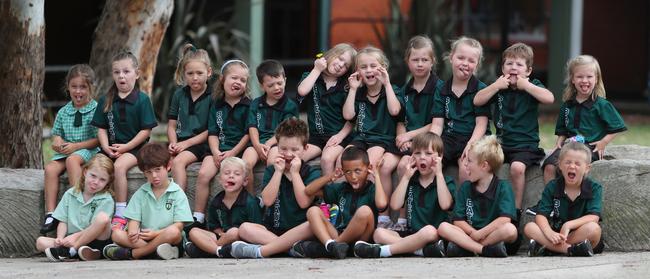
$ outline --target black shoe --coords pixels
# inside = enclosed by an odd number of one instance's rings
[[[231,254],[232,247],[231,244],[227,244],[223,246],[218,250],[218,252],[217,256],[220,258],[233,258]]]
[[[302,240],[304,241],[299,241],[293,244],[289,252],[290,255],[297,258],[323,258],[330,257],[324,245],[318,241]]]
[[[329,243],[326,247],[327,252],[332,256],[337,259],[342,259],[346,258],[348,249],[349,247],[347,243],[343,243],[334,241]]]
[[[68,260],[72,258],[69,251],[70,248],[66,247],[50,247],[52,248],[48,248],[44,251],[48,259],[55,262]]]
[[[354,246],[353,248],[354,254],[356,257],[363,258],[380,258],[381,246],[380,244],[371,244],[364,241],[357,241]]]
[[[40,229],[40,234],[43,235],[47,234],[49,232],[56,230],[57,227],[60,221],[51,216],[53,215],[48,213],[45,217],[44,222]]]
[[[447,246],[446,253],[447,257],[472,257],[476,255],[472,252],[465,249],[450,241]]]
[[[497,242],[499,243],[484,246],[482,250],[481,256],[486,257],[507,257],[507,253],[506,248],[504,242]]]
[[[195,216],[194,218],[194,222],[189,225],[185,226],[183,229],[185,233],[186,236],[189,236],[189,232],[192,231],[190,230],[196,227],[198,228],[205,229],[205,224],[198,221],[197,220]]]
[[[185,252],[188,257],[193,258],[214,258],[217,256],[214,254],[212,254],[204,251],[191,242],[187,242],[185,245]]]
[[[546,251],[545,247],[535,241],[536,240],[531,239],[529,242],[528,246],[528,250],[527,255],[530,257],[535,257],[544,256]]]
[[[571,245],[568,250],[568,256],[575,256],[590,257],[594,255],[593,251],[592,246],[589,240],[584,240],[584,241]]]
[[[532,216],[536,216],[537,214],[538,208],[538,204],[535,205],[530,207],[529,207],[525,210],[525,214]]]
[[[434,243],[430,243],[423,247],[422,251],[424,257],[445,257],[446,253],[445,249],[444,242],[443,240],[438,240],[438,241]]]

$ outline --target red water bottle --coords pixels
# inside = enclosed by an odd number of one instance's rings
[[[323,201],[320,205],[320,209],[322,210],[325,217],[325,218],[329,219],[330,218],[330,214],[328,205],[325,203]]]

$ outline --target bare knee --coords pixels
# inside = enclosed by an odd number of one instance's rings
[[[594,222],[589,222],[583,225],[587,231],[589,235],[598,234],[602,233],[601,232],[601,228],[598,223]]]
[[[45,167],[45,175],[48,176],[59,176],[64,170],[65,169],[60,167],[58,162],[54,161],[50,161]]]
[[[517,236],[517,232],[518,234],[517,228],[511,223],[506,223],[502,228],[505,234],[506,238],[510,239],[518,237]]]
[[[357,209],[357,210],[354,215],[357,216],[359,217],[357,218],[368,219],[374,219],[374,214],[371,208],[365,205]]]
[[[538,225],[534,222],[528,222],[524,227],[524,233],[527,237],[531,238],[532,235],[536,233],[535,232],[539,231],[539,229]]]
[[[453,229],[452,227],[453,225],[447,222],[442,222],[439,227],[437,231],[438,234],[442,236],[446,235]]]
[[[175,243],[179,242],[181,237],[181,231],[175,226],[169,226],[161,232],[161,236],[166,237],[164,238],[171,242]]]
[[[319,207],[315,206],[311,206],[307,211],[307,217],[310,218],[317,218],[323,215],[323,213],[321,209]]]
[[[107,226],[110,222],[110,216],[107,214],[103,212],[99,212],[101,213],[98,213],[94,220],[94,222],[103,226]]]
[[[421,229],[420,229],[419,233],[420,233],[430,242],[438,239],[438,232],[434,227],[430,225],[426,225],[426,226]]]
[[[518,162],[513,162],[510,167],[510,175],[513,177],[523,177],[525,173],[526,169],[526,168],[525,164]]]

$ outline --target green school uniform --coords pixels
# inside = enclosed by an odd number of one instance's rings
[[[78,192],[73,188],[69,188],[64,194],[61,200],[57,206],[52,216],[61,222],[66,223],[67,227],[66,236],[81,231],[90,226],[93,221],[100,212],[104,212],[110,219],[114,212],[114,201],[109,192],[97,193],[91,197],[88,201],[84,201],[83,194],[82,192]]]
[[[300,224],[306,221],[306,214],[307,210],[300,207],[297,202],[295,196],[292,182],[284,175],[282,175],[278,195],[273,205],[265,209],[265,214],[263,218],[264,224],[267,228],[276,231],[285,231],[291,229]],[[321,177],[321,173],[319,169],[313,168],[303,162],[299,171],[305,185],[307,185],[317,178]],[[274,166],[268,166],[264,173],[262,185],[266,188],[275,171]]]
[[[406,211],[407,226],[409,230],[414,233],[418,231],[427,225],[431,225],[437,228],[444,221],[448,220],[449,214],[440,208],[440,204],[438,200],[437,187],[437,182],[435,178],[425,189],[422,185],[419,180],[420,175],[417,171],[410,180],[407,189],[404,206]],[[448,189],[452,197],[456,191],[456,187],[454,179],[449,176],[444,176]]]
[[[159,230],[167,227],[177,222],[181,222],[188,223],[193,222],[193,219],[187,198],[182,189],[171,180],[164,194],[157,199],[155,197],[150,183],[145,183],[134,193],[129,202],[123,216],[131,220],[139,221],[141,229]]]
[[[366,97],[367,87],[364,86],[357,89],[355,100],[355,117],[356,129],[352,140],[355,141],[381,143],[388,145],[395,145],[396,129],[397,123],[403,121],[403,115],[393,116],[389,113],[388,109],[386,92],[384,87],[381,88],[380,95],[374,104]],[[393,87],[394,92],[398,91],[397,87]]]
[[[184,140],[195,136],[208,129],[208,114],[209,113],[211,100],[210,99],[211,91],[210,86],[207,87],[205,92],[194,101],[192,99],[190,86],[185,86],[177,89],[172,98],[168,114],[168,119],[172,120],[176,120],[176,134],[179,140]]]
[[[152,104],[148,96],[143,92],[134,89],[130,94],[123,99],[116,95],[113,99],[111,110],[106,113],[103,112],[106,96],[100,98],[91,124],[99,128],[107,130],[108,136],[109,144],[113,144],[117,143],[122,144],[127,143],[135,137],[140,130],[150,129],[158,125],[153,111]]]
[[[471,136],[476,125],[475,118],[479,116],[489,116],[489,110],[487,106],[475,107],[473,104],[473,99],[478,91],[486,87],[484,83],[478,80],[476,77],[472,76],[468,82],[467,88],[459,97],[454,94],[452,90],[453,79],[448,80],[438,94],[434,96],[435,100],[433,118],[444,118],[443,134],[457,134],[465,136]]]
[[[86,141],[97,137],[97,128],[91,124],[97,105],[96,101],[91,98],[90,102],[80,109],[76,109],[72,102],[68,102],[65,106],[60,109],[57,114],[52,129],[52,135],[60,136],[64,141],[74,143]],[[80,149],[74,152],[72,152],[87,161],[99,151],[98,147],[87,149]],[[68,157],[69,155],[59,153],[55,153],[52,158],[52,160],[59,160]]]
[[[269,139],[274,136],[275,130],[276,128],[282,121],[291,117],[298,117],[298,108],[296,103],[285,95],[274,105],[269,105],[266,101],[266,93],[252,101],[249,112],[247,122],[247,128],[257,128],[259,132],[259,141],[263,144]]]
[[[538,213],[548,218],[549,223],[554,231],[559,231],[564,223],[579,218],[583,216],[592,214],[601,217],[602,209],[602,186],[588,177],[584,178],[581,187],[580,195],[572,202],[565,193],[565,185],[564,178],[560,178],[550,181],[545,188],[538,206]]]
[[[469,181],[465,181],[457,193],[455,199],[455,204],[452,219],[455,221],[466,221],[474,228],[478,230],[486,226],[499,217],[508,217],[512,219],[516,219],[514,196],[511,185],[508,181],[498,179],[495,175],[487,190],[483,193],[478,192],[475,185]]]
[[[208,212],[207,225],[208,230],[222,229],[225,232],[234,227],[239,227],[243,222],[262,223],[262,214],[259,200],[250,195],[248,192],[242,189],[238,195],[236,200],[229,209],[223,201],[227,192],[223,191],[214,197],[209,206]]]
[[[329,137],[339,132],[343,127],[346,121],[343,117],[342,110],[344,104],[347,96],[345,88],[346,80],[343,78],[339,78],[336,85],[328,89],[323,79],[320,76],[316,81],[311,91],[305,96],[298,96],[298,102],[301,109],[306,111],[308,120],[309,130],[310,136],[318,136]],[[301,83],[309,74],[309,72],[304,72],[301,78]]]
[[[219,142],[219,151],[227,151],[233,149],[247,133],[247,129],[246,122],[248,117],[251,101],[246,97],[242,97],[239,102],[232,107],[225,101],[221,100],[214,102],[210,109],[208,127],[209,135],[214,136],[218,136]]]
[[[404,123],[407,132],[418,129],[431,123],[432,122],[435,103],[434,100],[435,93],[440,91],[444,85],[444,81],[441,80],[432,72],[427,80],[424,88],[419,92],[412,87],[415,79],[411,79],[400,91],[400,96],[404,113]]]
[[[600,97],[596,97],[595,101],[590,98],[580,104],[574,99],[564,102],[560,109],[560,114],[557,120],[556,125],[555,134],[561,136],[572,137],[578,135],[584,136],[586,143],[592,143],[600,140],[608,134],[623,132],[627,129],[621,116],[610,102],[605,99]]]
[[[323,198],[325,202],[331,204],[336,203],[339,208],[339,214],[336,220],[335,228],[340,231],[345,229],[356,212],[357,209],[364,205],[369,206],[376,216],[378,211],[375,201],[375,184],[368,180],[363,188],[356,192],[354,190],[350,184],[346,182],[329,184],[323,188]]]

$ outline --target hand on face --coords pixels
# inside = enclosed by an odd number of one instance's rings
[[[377,69],[377,73],[375,75],[378,79],[384,86],[388,86],[390,84],[390,80],[389,75],[387,71],[383,66],[379,66]]]
[[[319,72],[323,72],[326,68],[327,70],[327,60],[323,57],[319,58],[314,61],[314,69],[315,69]]]
[[[348,79],[348,83],[351,89],[355,90],[358,89],[361,84],[361,78],[359,73],[358,72],[354,72],[353,75],[352,73]]]

